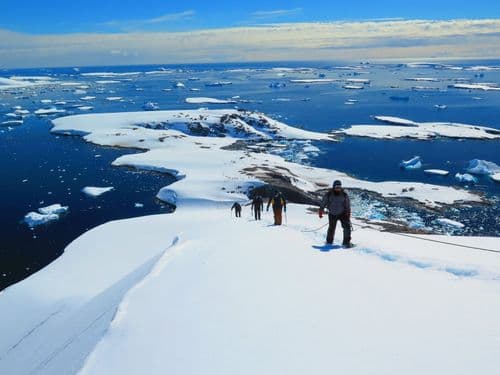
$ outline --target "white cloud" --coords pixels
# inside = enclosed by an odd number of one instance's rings
[[[397,59],[444,58],[475,58],[500,57],[500,19],[485,20],[466,20],[432,21],[421,20],[312,23],[295,23],[182,32],[145,32],[97,34],[32,35],[0,30],[0,63],[7,67],[65,66],[171,63],[189,63],[239,61],[316,60]]]
[[[192,19],[197,13],[193,10],[187,10],[182,12],[165,14],[161,16],[148,19],[122,20],[114,20],[102,23],[102,25],[112,27],[118,27],[124,29],[132,28],[136,28],[147,25],[159,24],[164,23],[171,22],[175,22]]]
[[[251,14],[253,17],[258,18],[273,18],[299,14],[302,12],[302,8],[295,8],[293,9],[281,9],[277,10],[261,11],[256,11]]]

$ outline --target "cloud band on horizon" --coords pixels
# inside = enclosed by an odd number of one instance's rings
[[[456,20],[440,21],[418,20],[402,20],[314,23],[295,23],[200,30],[183,32],[139,32],[106,34],[88,33],[53,35],[31,35],[0,29],[0,61],[4,67],[32,67],[151,64],[267,61],[384,59],[455,58],[483,58],[500,57],[500,19]]]

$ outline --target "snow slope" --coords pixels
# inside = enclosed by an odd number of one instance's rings
[[[308,233],[300,231],[321,226],[326,221],[305,213],[305,206],[289,205],[287,226],[273,228],[269,214],[260,222],[251,221],[247,207],[241,220],[230,217],[229,205],[200,203],[197,207],[185,207],[170,215],[159,215],[111,222],[91,230],[70,244],[62,257],[43,270],[0,294],[0,373],[72,374],[81,368],[80,374],[229,374],[382,373],[391,374],[494,373],[500,363],[496,355],[500,330],[497,319],[500,308],[500,258],[498,254],[476,251],[403,237],[367,228],[354,231],[357,249],[323,251],[324,231]],[[435,239],[499,248],[499,239],[431,236]]]

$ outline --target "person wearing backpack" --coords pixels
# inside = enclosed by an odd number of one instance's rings
[[[269,207],[272,206],[274,215],[274,225],[281,225],[282,223],[282,211],[286,212],[286,201],[282,194],[278,191],[268,202],[267,206],[266,211],[269,211]]]
[[[323,218],[325,207],[328,211],[329,226],[327,233],[326,243],[330,245],[333,244],[336,226],[338,221],[340,221],[343,229],[343,241],[342,245],[347,248],[352,247],[351,240],[351,224],[350,220],[351,212],[350,200],[347,194],[342,187],[342,184],[340,180],[335,180],[333,184],[333,188],[328,191],[324,196],[321,203],[319,211],[319,217]]]

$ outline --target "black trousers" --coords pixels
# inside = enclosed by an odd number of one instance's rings
[[[344,214],[336,215],[328,214],[329,221],[329,225],[327,233],[327,237],[326,241],[328,244],[332,244],[334,240],[334,236],[337,223],[340,220],[343,230],[343,245],[348,245],[351,241],[351,226],[350,219]]]
[[[259,209],[254,209],[255,220],[261,220],[261,210]]]
[[[236,217],[241,217],[241,208],[240,210],[236,209],[235,208],[235,213]]]

